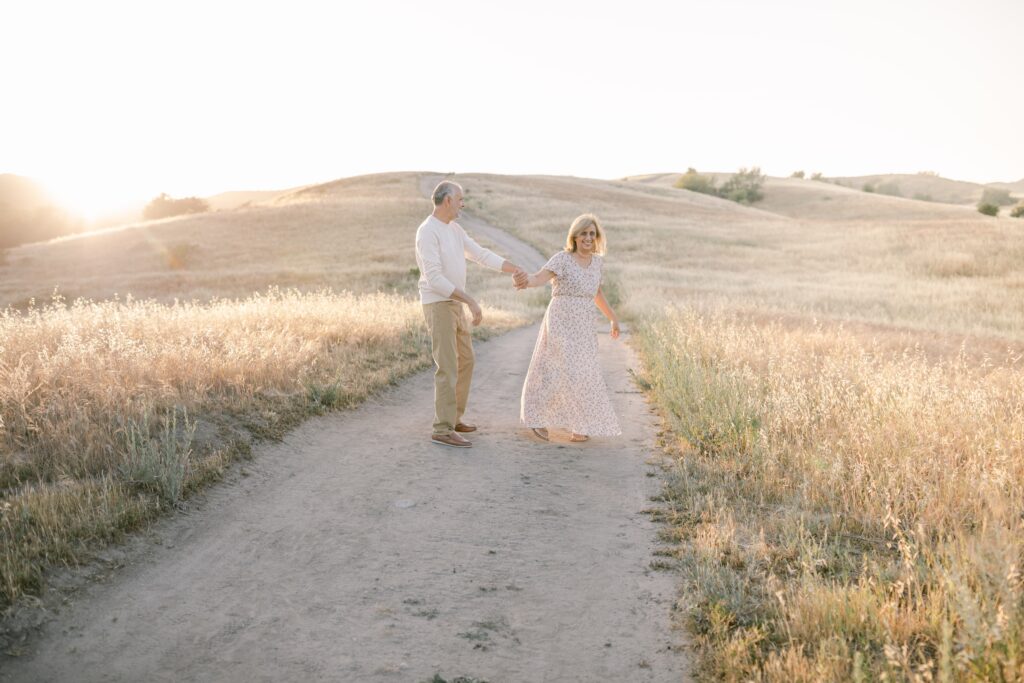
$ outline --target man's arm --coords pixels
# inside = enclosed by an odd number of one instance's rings
[[[451,294],[450,298],[465,304],[469,307],[472,315],[472,322],[474,326],[478,326],[482,320],[482,310],[475,300],[467,293],[460,289],[455,288]],[[514,279],[517,287],[521,281],[525,281],[528,276],[524,270],[518,266],[506,260],[503,260],[501,270],[507,273],[515,273]]]
[[[526,271],[519,266],[482,247],[477,243],[462,229],[464,253],[467,258],[483,266],[509,273],[515,274],[518,283],[520,273],[526,276]]]
[[[449,297],[456,287],[443,273],[441,260],[439,243],[436,235],[427,230],[417,234],[416,243],[416,250],[423,273],[432,290],[442,296]]]
[[[482,322],[482,310],[477,302],[465,292],[456,287],[450,295],[450,298],[465,304],[468,306],[472,315],[472,325],[477,326]]]

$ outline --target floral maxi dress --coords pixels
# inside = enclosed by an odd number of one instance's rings
[[[542,268],[555,274],[552,284],[552,297],[541,326],[523,388],[521,403],[521,420],[528,427],[561,427],[588,436],[612,436],[621,434],[617,418],[612,407],[597,358],[598,342],[594,323],[595,297],[601,282],[603,262],[600,256],[594,255],[590,265],[584,269],[569,252],[562,251],[553,256]]]

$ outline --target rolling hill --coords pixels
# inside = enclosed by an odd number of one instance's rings
[[[0,249],[37,241],[46,240],[80,231],[85,227],[84,221],[57,206],[38,183],[28,178],[12,174],[0,174]]]
[[[676,302],[699,302],[912,326],[1020,336],[1023,327],[1024,234],[1015,218],[987,218],[968,207],[879,195],[812,180],[768,178],[763,201],[752,207],[672,187],[676,174],[656,174],[613,181],[571,177],[468,174],[456,176],[467,187],[467,209],[549,254],[562,247],[570,220],[583,211],[595,211],[609,227],[609,288],[615,288],[627,311],[638,314]],[[0,304],[20,306],[48,299],[55,289],[68,298],[104,299],[118,295],[162,300],[239,297],[271,287],[415,293],[412,233],[430,208],[419,186],[423,174],[403,173],[354,177],[292,191],[251,206],[137,224],[101,233],[11,249],[0,269]],[[469,269],[485,288],[505,285]]]

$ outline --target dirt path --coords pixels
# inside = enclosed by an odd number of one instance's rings
[[[660,487],[652,466],[654,422],[627,371],[635,362],[627,345],[601,336],[602,364],[625,432],[621,437],[576,444],[538,442],[518,425],[518,396],[537,330],[532,326],[479,345],[469,419],[481,425],[472,450],[449,449],[429,443],[433,374],[424,371],[354,411],[310,419],[280,443],[262,445],[244,471],[195,500],[190,512],[157,524],[143,550],[112,579],[89,587],[36,639],[25,656],[4,661],[3,681],[417,681],[464,676],[490,681],[678,681],[688,678],[687,659],[675,647],[684,637],[668,628],[676,583],[670,574],[649,570],[657,527],[641,512]]]

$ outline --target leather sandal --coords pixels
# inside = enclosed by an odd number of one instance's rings
[[[544,441],[550,441],[549,435],[547,429],[543,428],[531,428],[534,435]]]
[[[570,442],[585,442],[589,440],[589,436],[580,434],[573,433],[570,438]]]

